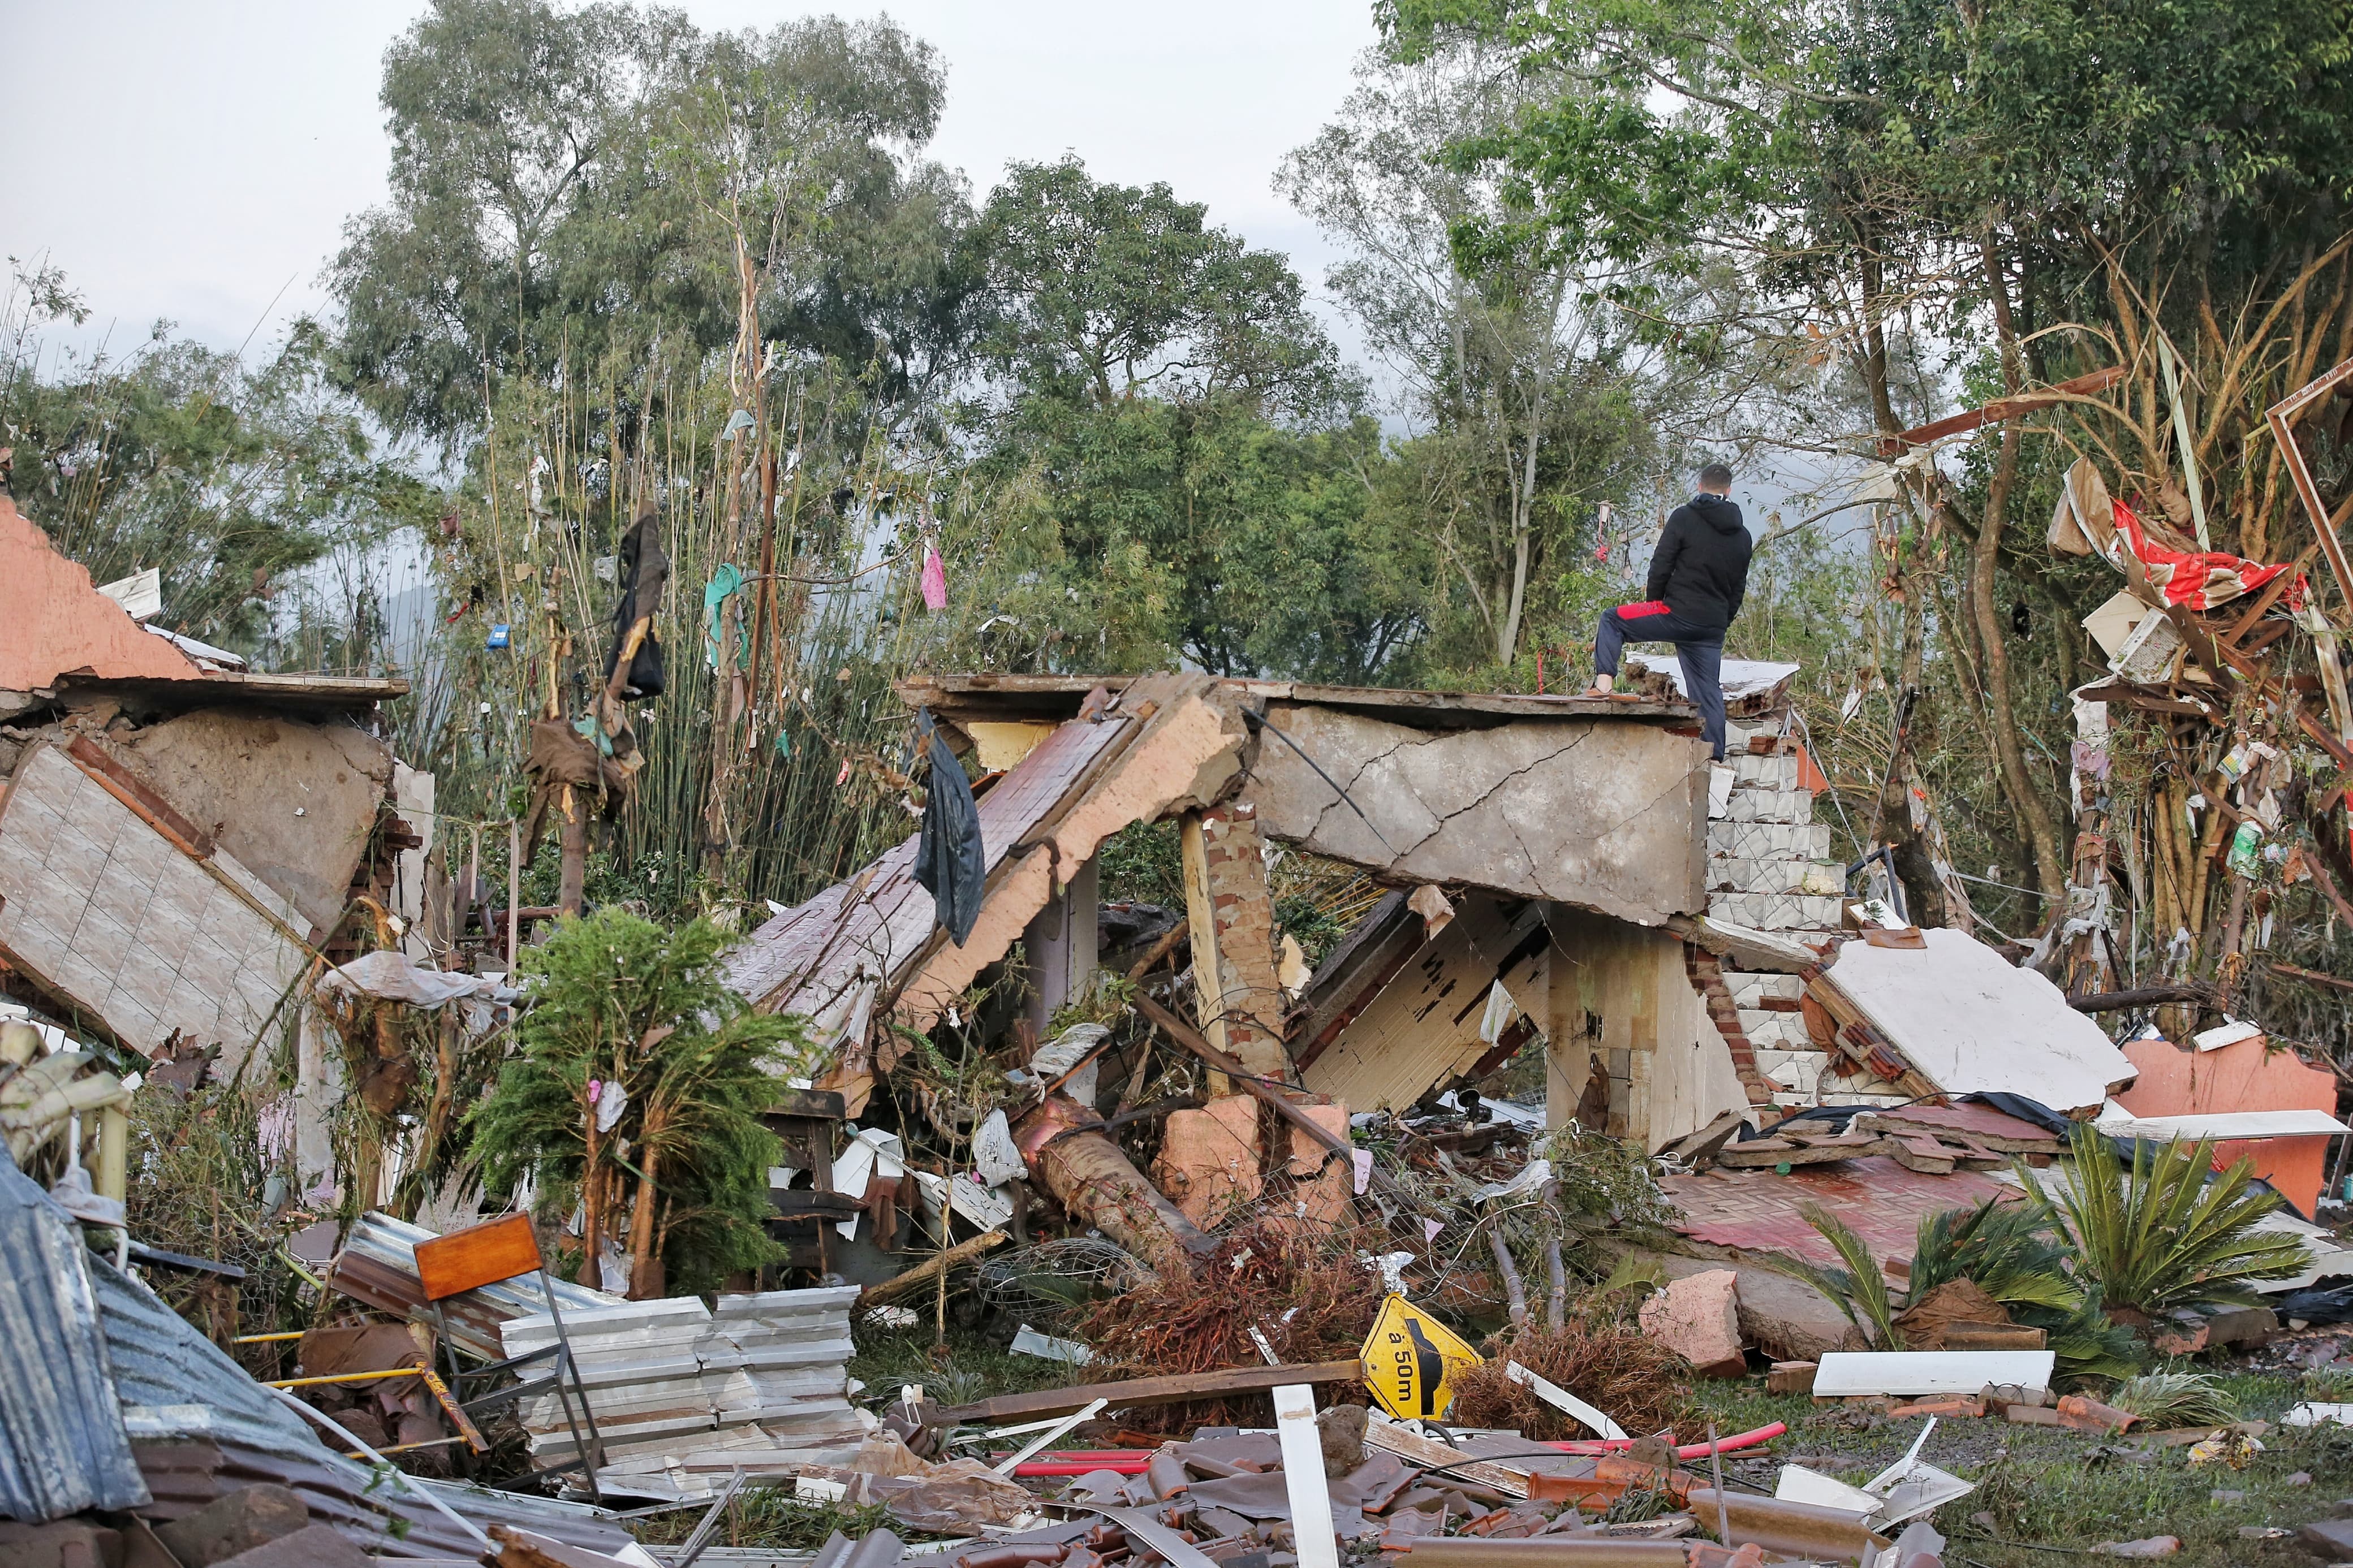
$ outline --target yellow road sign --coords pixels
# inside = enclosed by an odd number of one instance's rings
[[[1387,1298],[1361,1352],[1367,1384],[1377,1404],[1397,1418],[1435,1419],[1443,1416],[1453,1397],[1452,1380],[1455,1371],[1479,1365],[1482,1359],[1475,1350],[1435,1318],[1395,1293]]]

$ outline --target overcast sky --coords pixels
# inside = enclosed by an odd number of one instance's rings
[[[86,331],[134,342],[159,316],[210,344],[234,349],[259,327],[266,342],[292,313],[324,304],[319,279],[348,216],[383,199],[388,150],[376,98],[382,52],[424,6],[364,0],[80,0],[73,5],[0,0],[0,50],[10,62],[5,103],[11,177],[0,186],[0,254],[53,260],[97,312]],[[1256,245],[1290,252],[1310,288],[1319,288],[1329,250],[1269,188],[1275,164],[1337,109],[1356,54],[1373,41],[1370,0],[1215,0],[1152,7],[1079,0],[936,0],[804,7],[736,0],[692,0],[681,7],[704,29],[768,26],[811,10],[889,16],[942,49],[949,67],[947,109],[933,153],[986,191],[1008,162],[1079,153],[1096,175],[1132,184],[1161,179]]]

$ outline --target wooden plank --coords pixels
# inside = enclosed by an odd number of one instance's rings
[[[541,1254],[529,1215],[517,1214],[415,1245],[416,1262],[426,1301],[433,1301],[539,1269],[543,1266]]]
[[[1489,1047],[1478,1034],[1500,956],[1516,945],[1493,899],[1474,891],[1458,900],[1455,918],[1433,939],[1419,943],[1409,959],[1341,1026],[1300,1074],[1307,1087],[1353,1110],[1407,1109],[1432,1088],[1471,1067]]]
[[[1312,1386],[1284,1384],[1272,1391],[1278,1434],[1299,1568],[1338,1568],[1337,1544]]]
[[[1367,1424],[1365,1439],[1368,1447],[1377,1448],[1420,1466],[1444,1468],[1446,1474],[1438,1484],[1450,1478],[1471,1481],[1517,1499],[1529,1496],[1529,1472],[1497,1462],[1473,1459],[1460,1450],[1432,1439],[1421,1437],[1387,1420],[1374,1419]]]
[[[1263,1393],[1285,1384],[1325,1384],[1360,1382],[1364,1374],[1359,1360],[1324,1363],[1234,1368],[1068,1387],[1001,1396],[926,1413],[927,1425],[990,1424],[1070,1413],[1100,1399],[1112,1410]]]

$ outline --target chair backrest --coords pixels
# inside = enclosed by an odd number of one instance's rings
[[[543,1260],[528,1215],[517,1214],[417,1244],[414,1252],[426,1301],[434,1301],[542,1268]]]

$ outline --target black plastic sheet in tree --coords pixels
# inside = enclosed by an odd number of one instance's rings
[[[930,763],[927,795],[913,871],[914,879],[934,896],[936,919],[955,946],[962,947],[977,920],[985,890],[986,854],[976,800],[963,768],[940,735],[928,710],[917,710],[915,743]]]

